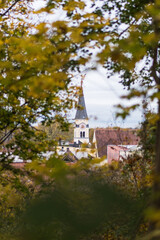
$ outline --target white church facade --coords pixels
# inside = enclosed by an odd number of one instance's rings
[[[75,118],[74,133],[74,142],[78,144],[79,142],[88,144],[89,142],[89,121],[86,109],[85,101],[84,97],[83,90],[82,90],[80,95],[79,98],[78,106]]]
[[[74,121],[74,136],[73,143],[62,142],[57,148],[57,151],[58,155],[64,155],[68,153],[72,153],[77,160],[82,158],[86,158],[90,157],[92,158],[96,157],[96,155],[94,149],[89,146],[91,146],[89,138],[89,119],[87,113],[84,96],[82,88],[81,87],[81,91],[79,97],[78,105]]]

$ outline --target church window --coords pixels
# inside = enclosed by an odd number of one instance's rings
[[[80,133],[80,138],[82,138],[82,130]]]
[[[77,129],[78,127],[80,126],[76,124]]]
[[[85,138],[85,132],[83,132],[83,138]]]
[[[87,124],[86,127],[89,128],[89,124]]]

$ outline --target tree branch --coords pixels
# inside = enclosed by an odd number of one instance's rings
[[[120,37],[130,28],[130,26],[136,22],[136,18],[130,25],[119,34],[119,38]]]
[[[0,139],[0,144],[3,144],[7,139],[17,128],[19,124],[18,122],[17,125],[4,136]]]
[[[160,80],[158,76],[157,75],[156,71],[157,63],[157,45],[154,49],[153,59],[153,63],[151,68],[151,72],[152,76],[154,79],[157,85],[159,85],[160,84]]]
[[[41,129],[38,129],[30,124],[29,124],[31,128],[35,130],[36,131],[45,133],[45,131]]]
[[[5,16],[17,3],[21,1],[22,0],[16,0],[9,8],[2,13],[0,13],[0,16]]]

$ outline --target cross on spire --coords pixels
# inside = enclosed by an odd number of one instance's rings
[[[81,76],[81,90],[83,87],[83,82],[86,75],[86,74],[82,75]]]

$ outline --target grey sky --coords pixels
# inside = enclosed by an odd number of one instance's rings
[[[87,74],[85,79],[84,82],[84,92],[86,104],[88,115],[90,118],[90,126],[93,127],[102,127],[113,126],[117,125],[123,127],[137,127],[142,119],[142,114],[140,110],[137,110],[130,115],[129,117],[122,121],[122,119],[116,119],[115,116],[117,109],[114,105],[120,104],[118,103],[129,105],[133,103],[133,101],[127,101],[120,99],[120,95],[121,96],[127,93],[127,90],[124,90],[123,86],[119,82],[118,76],[114,76],[109,79],[106,78],[104,73],[96,72],[97,71],[92,71]]]

